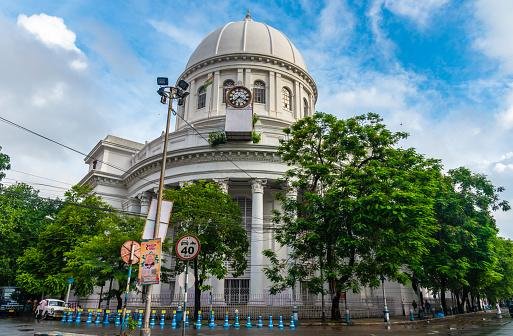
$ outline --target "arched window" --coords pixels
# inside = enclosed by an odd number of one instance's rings
[[[290,89],[286,87],[283,87],[282,90],[282,101],[283,109],[290,111],[292,108],[292,97]]]
[[[253,97],[253,102],[256,103],[264,103],[265,105],[265,98],[266,94],[265,89],[265,84],[262,80],[258,80],[254,82]]]
[[[198,109],[203,108],[205,107],[206,103],[206,88],[203,86],[199,88],[198,92],[197,107]]]
[[[303,116],[308,116],[309,110],[308,102],[306,98],[303,98],[303,102],[304,114]]]
[[[233,80],[229,79],[228,79],[223,82],[223,93],[222,102],[225,103],[226,101],[226,94],[229,89],[235,85],[235,83]]]

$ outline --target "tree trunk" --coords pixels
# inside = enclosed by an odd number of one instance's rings
[[[332,320],[337,320],[337,321],[341,319],[341,314],[339,304],[340,304],[341,292],[342,291],[336,290],[335,293],[332,298],[331,317]]]
[[[441,282],[440,296],[442,308],[443,311],[446,316],[448,315],[448,311],[446,301],[446,290],[445,285],[446,287],[446,282],[443,278]]]
[[[98,308],[99,310],[101,307],[101,305],[103,293],[103,287],[104,287],[102,284],[99,297]]]
[[[198,273],[198,264],[196,258],[193,262],[194,268],[194,303],[195,301],[194,308],[194,319],[197,320],[199,311],[201,310],[201,296],[200,283]]]
[[[114,292],[117,300],[117,310],[122,309],[122,303],[123,305],[122,296],[122,290],[118,290]]]
[[[440,292],[441,302],[442,307],[444,314],[445,315],[447,316],[448,315],[448,311],[446,301],[446,297],[445,288],[442,288]]]

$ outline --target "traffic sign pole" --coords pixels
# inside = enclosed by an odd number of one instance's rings
[[[188,277],[188,266],[189,262],[187,261],[186,260],[185,272],[184,297],[183,312],[182,331],[182,336],[185,336],[186,327],[185,326],[187,311],[187,297]]]
[[[122,335],[122,333],[125,323],[126,311],[128,296],[130,285],[132,269],[132,263],[134,258],[135,246],[134,242],[132,240],[131,245],[130,252],[130,256],[128,260],[129,267],[128,271],[127,282],[125,293],[125,300],[122,313],[122,317],[120,327],[120,335]]]

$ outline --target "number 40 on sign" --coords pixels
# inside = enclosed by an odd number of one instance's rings
[[[180,238],[177,242],[175,246],[176,257],[182,260],[186,261],[195,259],[200,252],[201,246],[197,237],[192,235],[185,235]]]

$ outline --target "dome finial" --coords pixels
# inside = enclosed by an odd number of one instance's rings
[[[250,15],[250,11],[251,10],[247,9],[245,17],[245,20],[252,20],[251,13]]]

